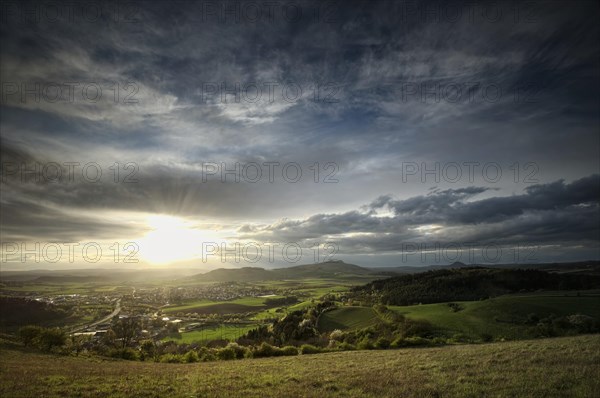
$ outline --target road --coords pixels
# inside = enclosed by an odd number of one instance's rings
[[[121,298],[119,298],[116,302],[115,308],[112,313],[111,313],[103,318],[90,324],[80,326],[72,330],[72,334],[95,326],[104,323],[109,322],[111,319],[119,314],[121,310]]]

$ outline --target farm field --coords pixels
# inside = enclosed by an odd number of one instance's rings
[[[379,320],[378,314],[370,307],[342,307],[327,312],[321,315],[319,319],[318,326],[320,331],[331,331],[336,329],[345,330],[351,330],[364,328],[372,325]]]
[[[218,313],[222,314],[255,311],[259,310],[262,308],[266,307],[265,300],[267,299],[263,297],[245,297],[239,299],[227,301],[215,301],[201,300],[178,306],[168,307],[161,309],[165,313],[190,312],[201,313]],[[283,296],[273,296],[272,298],[280,298]]]
[[[470,338],[476,338],[485,333],[497,339],[520,339],[534,337],[531,333],[531,328],[524,325],[530,315],[540,319],[550,316],[565,316],[575,314],[582,314],[596,318],[600,316],[600,296],[592,294],[579,297],[574,295],[554,295],[538,294],[521,296],[513,295],[502,296],[482,301],[462,302],[456,302],[462,309],[455,312],[445,303],[417,305],[411,306],[389,306],[389,308],[409,318],[426,320],[430,322],[445,334],[461,333]]]
[[[163,339],[163,341],[174,341],[178,343],[184,343],[188,344],[196,342],[204,342],[212,340],[234,340],[240,337],[245,333],[252,329],[256,328],[257,324],[242,324],[238,325],[222,325],[210,327],[206,327],[200,330],[195,330],[193,331],[180,333],[181,337],[179,338],[170,336]]]
[[[189,364],[165,364],[94,358],[61,357],[25,352],[18,347],[5,345],[2,349],[0,395],[13,398],[28,397],[134,397],[282,397],[374,397],[505,397],[509,396],[538,397],[596,397],[600,391],[600,336],[594,335],[573,337],[432,348],[374,351],[355,351],[285,357]]]
[[[577,314],[587,315],[596,318],[600,317],[600,296],[597,291],[588,291],[577,294],[540,293],[523,295],[508,295],[480,301],[454,302],[460,310],[456,311],[447,303],[428,304],[408,306],[388,306],[389,309],[410,319],[430,321],[440,336],[451,337],[458,333],[469,339],[476,340],[485,334],[495,339],[521,339],[537,337],[533,332],[531,319],[540,319],[552,316],[559,317]],[[345,330],[355,330],[370,326],[381,320],[378,314],[370,307],[340,307],[325,313],[320,317],[318,326],[320,331]]]

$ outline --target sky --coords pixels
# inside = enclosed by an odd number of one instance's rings
[[[271,268],[337,259],[368,267],[462,263],[527,263],[600,259],[600,101],[599,4],[593,1],[469,2],[396,1],[328,1],[220,2],[216,1],[22,2],[2,2],[0,32],[0,151],[1,155],[0,228],[1,270],[77,268],[194,267],[201,269],[250,266]]]

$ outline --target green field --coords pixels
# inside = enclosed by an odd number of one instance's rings
[[[542,293],[535,295],[508,295],[481,301],[465,302],[457,302],[463,309],[457,312],[453,312],[447,303],[408,306],[390,306],[389,308],[409,318],[427,320],[446,334],[461,333],[471,338],[477,338],[483,334],[487,334],[495,338],[518,339],[533,337],[531,329],[525,322],[530,314],[536,314],[540,319],[554,314],[556,316],[565,316],[573,314],[582,314],[600,318],[600,296],[594,295],[577,297],[573,293],[569,296],[561,295],[547,295]]]
[[[401,397],[593,397],[600,394],[600,335],[432,348],[376,351],[355,351],[285,357],[189,364],[165,364],[93,358],[61,357],[25,352],[16,347],[5,347],[0,350],[0,396],[15,398],[28,397],[113,397],[117,398],[210,397],[354,397],[358,398]]]
[[[266,298],[258,297],[245,297],[239,299],[227,301],[215,301],[203,300],[195,301],[176,306],[163,308],[162,311],[165,313],[190,312],[205,312],[209,313],[213,311],[216,313],[227,313],[230,308],[236,310],[231,312],[235,312],[258,311],[260,308],[265,306],[264,302]],[[274,296],[278,298],[282,296]]]
[[[542,293],[523,295],[508,295],[481,301],[457,302],[461,309],[455,312],[447,303],[430,304],[407,306],[389,306],[388,308],[408,318],[429,321],[435,328],[438,334],[449,337],[459,333],[470,339],[479,339],[483,335],[488,335],[495,339],[523,339],[536,337],[532,323],[527,323],[528,317],[534,315],[540,319],[553,315],[557,317],[579,314],[600,318],[600,297],[597,292],[582,292],[578,297],[574,292],[568,295],[555,293]],[[320,315],[318,326],[320,331],[345,330],[353,330],[368,327],[381,320],[377,313],[370,307],[340,307]]]
[[[104,283],[93,283],[89,282],[85,283],[65,283],[26,283],[22,286],[2,286],[1,290],[5,292],[34,293],[53,295],[80,294],[101,293],[121,293],[125,294],[131,292],[131,287],[119,285],[108,285]]]
[[[345,330],[351,330],[364,328],[373,324],[379,320],[379,317],[372,307],[341,307],[324,313],[319,318],[318,325],[319,331],[331,331],[336,329]]]
[[[162,340],[165,341],[174,341],[178,343],[184,343],[189,344],[195,342],[202,342],[221,339],[230,340],[235,340],[250,330],[256,328],[257,324],[242,324],[238,325],[221,325],[212,327],[208,327],[198,330],[180,333],[181,337],[167,337]]]

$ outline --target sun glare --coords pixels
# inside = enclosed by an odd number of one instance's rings
[[[157,264],[163,264],[178,261],[192,259],[201,256],[202,251],[202,242],[206,242],[209,237],[207,231],[194,228],[187,222],[179,218],[168,216],[150,216],[147,221],[148,226],[153,229],[139,240],[139,248],[141,257],[149,262]]]

